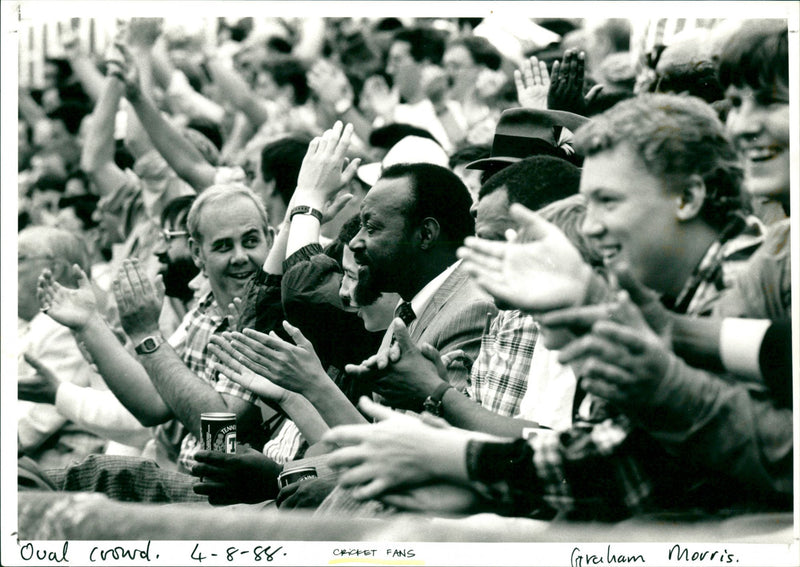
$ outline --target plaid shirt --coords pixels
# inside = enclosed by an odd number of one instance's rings
[[[520,404],[526,392],[533,353],[538,335],[538,328],[532,317],[517,310],[500,311],[482,338],[479,354],[473,365],[467,386],[467,395],[485,408],[503,416],[513,417],[519,413]]]
[[[207,363],[208,359],[207,346],[211,335],[226,330],[229,322],[220,309],[211,291],[202,297],[194,308],[187,313],[178,329],[169,337],[169,343],[190,370],[201,379],[214,386],[215,390],[220,393],[238,397],[255,404],[257,400],[255,395],[225,377],[215,374]],[[193,454],[203,446],[190,432],[183,437],[178,463],[189,471],[194,463]]]

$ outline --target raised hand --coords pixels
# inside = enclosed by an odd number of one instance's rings
[[[147,336],[159,333],[159,319],[162,308],[164,295],[164,285],[160,274],[153,283],[145,276],[136,259],[125,259],[112,287],[117,302],[122,328],[136,345]]]
[[[465,450],[471,433],[455,428],[436,428],[425,424],[417,417],[396,412],[362,397],[359,407],[367,414],[381,421],[375,424],[342,426],[334,428],[325,434],[322,441],[343,447],[330,454],[329,465],[342,470],[338,482],[345,487],[357,487],[352,494],[357,499],[370,499],[398,489],[421,484],[436,479],[466,479]]]
[[[286,389],[276,385],[266,376],[255,373],[235,358],[241,355],[230,344],[226,338],[216,335],[212,335],[207,348],[209,353],[217,357],[218,361],[211,360],[212,368],[219,372],[232,381],[251,391],[262,398],[273,401],[279,404],[283,401],[288,393]]]
[[[584,96],[583,92],[585,77],[585,52],[574,49],[568,49],[565,53],[561,62],[555,61],[552,68],[550,79],[550,86],[547,98],[547,108],[553,110],[562,110],[585,116],[588,103],[602,90],[602,85],[596,85]]]
[[[53,277],[52,272],[48,269],[44,269],[37,282],[37,295],[41,309],[57,322],[77,332],[81,332],[93,316],[99,315],[97,298],[91,284],[82,269],[77,264],[72,266],[73,273],[78,283],[78,289],[67,288],[58,283]]]
[[[121,81],[125,87],[125,95],[128,100],[133,102],[139,99],[142,94],[138,68],[131,53],[126,45],[121,42],[115,42],[106,57],[107,71],[107,75],[115,77]]]
[[[296,393],[303,394],[319,386],[320,382],[330,380],[316,354],[311,343],[303,336],[299,329],[284,321],[284,328],[295,343],[294,345],[280,338],[273,332],[266,334],[250,329],[245,329],[244,332],[223,333],[223,337],[230,341],[230,345],[237,354],[234,358],[239,361],[247,368],[259,375],[268,377],[276,385]]]
[[[465,246],[458,250],[458,256],[464,260],[464,267],[488,293],[507,304],[529,312],[538,313],[582,303],[587,293],[592,271],[569,240],[558,228],[544,220],[535,213],[518,204],[513,204],[510,210],[511,216],[520,228],[518,235],[523,242],[506,242],[490,241],[472,237],[465,239]]]
[[[224,505],[238,503],[256,503],[265,501],[275,497],[277,493],[277,477],[281,470],[280,466],[261,453],[245,445],[239,445],[235,454],[203,450],[196,452],[194,457],[198,464],[193,466],[191,474],[202,479],[193,486],[194,493],[207,495],[212,505]]]
[[[161,34],[163,21],[161,18],[132,18],[127,27],[127,44],[132,48],[139,48],[148,49],[152,47]]]
[[[26,353],[24,356],[25,361],[35,370],[38,380],[32,381],[27,380],[23,381],[18,381],[18,400],[40,403],[55,404],[57,391],[60,381],[51,370],[44,365],[36,358]]]
[[[344,168],[345,154],[350,144],[353,132],[353,128],[351,124],[344,126],[341,121],[337,121],[332,128],[328,130],[321,136],[313,139],[304,158],[298,176],[297,191],[291,202],[296,203],[309,204],[308,199],[314,199],[310,203],[320,207],[332,199],[337,192],[352,179],[360,163],[360,159],[355,159]]]
[[[520,68],[514,71],[514,77],[517,93],[518,100],[521,106],[527,108],[544,110],[548,108],[548,94],[550,87],[550,79],[546,63],[538,60],[537,56],[531,56],[528,60],[524,60]]]

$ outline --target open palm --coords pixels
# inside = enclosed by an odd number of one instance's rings
[[[37,285],[37,294],[42,310],[57,322],[76,331],[82,329],[98,311],[97,300],[93,289],[86,275],[76,264],[72,269],[79,285],[78,289],[66,288],[54,280],[51,270],[45,269],[39,277]]]

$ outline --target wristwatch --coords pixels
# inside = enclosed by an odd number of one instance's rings
[[[166,340],[160,335],[152,335],[144,338],[135,348],[135,352],[138,354],[148,354],[152,353],[158,349]]]
[[[423,410],[435,416],[441,417],[443,413],[443,404],[442,400],[446,391],[453,387],[447,383],[442,383],[425,400],[423,404]]]

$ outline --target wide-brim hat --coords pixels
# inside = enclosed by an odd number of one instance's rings
[[[436,142],[430,139],[417,136],[406,136],[394,145],[387,153],[381,162],[368,163],[359,167],[356,174],[361,181],[370,186],[374,185],[379,178],[383,170],[393,165],[404,163],[426,163],[448,167],[448,156],[442,147]]]
[[[468,163],[465,168],[482,170],[487,169],[496,164],[506,164],[515,163],[529,157],[542,153],[542,145],[547,144],[553,147],[558,147],[566,128],[572,133],[585,123],[589,122],[588,118],[570,112],[551,110],[539,110],[523,108],[514,108],[503,112],[495,130],[490,157]]]

